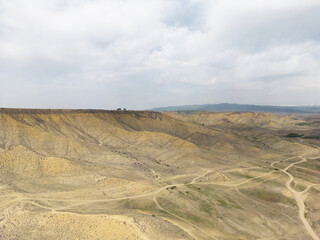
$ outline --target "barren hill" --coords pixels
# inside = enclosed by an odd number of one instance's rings
[[[317,183],[319,175],[319,151],[315,140],[287,139],[283,133],[295,127],[303,131],[307,126],[296,125],[304,121],[293,116],[276,116],[268,114],[246,113],[202,113],[192,114],[139,111],[13,109],[0,109],[0,239],[268,239],[307,239],[319,234],[320,229],[317,223],[320,207],[316,200],[320,193]],[[303,195],[305,218],[299,215],[301,208],[298,195],[287,186],[288,174],[294,177],[294,190],[308,190]],[[252,126],[249,132],[243,130],[243,126]],[[298,162],[303,171],[298,171]]]
[[[269,113],[245,112],[166,112],[165,114],[169,115],[178,119],[187,121],[189,122],[198,123],[211,126],[215,126],[230,127],[234,126],[241,127],[249,127],[280,128],[286,128],[294,126],[304,121],[293,115],[278,115]]]

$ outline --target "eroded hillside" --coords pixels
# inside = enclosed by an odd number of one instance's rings
[[[166,114],[173,117],[178,119],[183,120],[190,122],[199,123],[209,126],[213,126],[230,127],[234,126],[241,127],[251,127],[270,128],[274,129],[285,128],[289,128],[303,122],[302,120],[293,115],[279,115],[268,113],[246,112],[183,112],[167,112]]]
[[[271,239],[318,239],[319,233],[320,206],[317,200],[320,196],[319,177],[320,158],[317,140],[296,138],[292,139],[284,137],[284,133],[296,127],[302,130],[314,131],[308,124],[300,124],[305,121],[291,116],[258,115],[210,114],[189,115],[176,113],[164,114],[158,112],[136,111],[59,110],[0,109],[0,239]]]

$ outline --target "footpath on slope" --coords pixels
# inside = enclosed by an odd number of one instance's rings
[[[195,182],[200,178],[204,177],[211,172],[210,170],[202,174],[195,177],[188,183],[173,184],[167,185],[158,189],[154,191],[132,196],[110,199],[88,200],[72,200],[62,199],[44,198],[24,197],[18,196],[10,202],[26,201],[39,207],[45,208],[53,211],[58,213],[59,210],[68,209],[68,208],[87,204],[95,202],[102,202],[117,201],[127,199],[133,199],[137,198],[153,196],[153,199],[158,208],[166,212],[176,218],[188,224],[193,228],[210,237],[214,239],[218,239],[209,233],[201,229],[190,222],[170,212],[164,208],[159,203],[157,199],[157,195],[162,191],[171,187],[183,186],[190,184],[203,184],[222,185],[226,186],[235,187],[249,182],[255,179],[259,178],[264,177],[273,173],[277,171],[271,171],[267,173],[261,175],[254,178],[249,179],[242,182],[234,183],[225,183],[203,182]],[[298,161],[289,165],[285,168],[280,170],[289,176],[289,178],[286,182],[286,187],[293,195],[297,203],[299,210],[299,216],[306,230],[314,240],[320,240],[304,216],[305,212],[305,204],[304,202],[305,198],[305,194],[309,191],[311,187],[316,186],[320,184],[311,184],[306,187],[306,189],[300,192],[295,190],[291,187],[291,183],[294,181],[294,177],[290,173],[286,172],[292,167],[296,165],[307,161],[303,154],[299,156],[291,157],[285,160],[288,160],[296,157],[302,159]],[[39,200],[74,201],[79,203],[77,203],[65,206],[58,208],[54,208],[46,207],[34,202]],[[1,225],[4,225],[8,220],[10,216],[10,206],[5,211],[4,218],[1,222]],[[182,228],[191,235],[196,238],[190,231]],[[278,161],[276,161],[269,164],[273,167]],[[183,227],[182,226],[176,223],[179,227]],[[62,212],[67,213],[66,210]],[[233,169],[238,171],[239,169]]]

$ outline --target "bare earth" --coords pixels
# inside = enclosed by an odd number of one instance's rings
[[[138,239],[226,239],[279,239],[320,240],[320,140],[301,137],[285,137],[289,133],[298,133],[307,136],[319,136],[320,116],[280,116],[271,114],[244,112],[240,113],[176,112],[164,113],[141,111],[56,110],[0,109],[0,239]]]

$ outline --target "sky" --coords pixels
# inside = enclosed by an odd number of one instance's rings
[[[154,107],[194,104],[225,103],[284,105],[299,105],[320,104],[320,0],[314,0],[182,0],[45,0],[0,0],[0,107],[35,108],[80,108],[113,109],[120,107],[131,109],[146,109]]]

